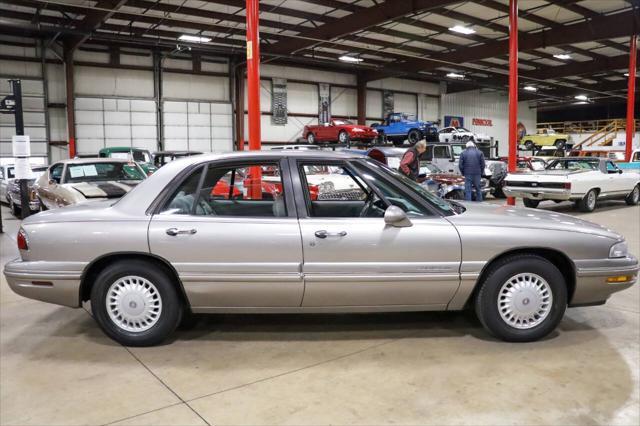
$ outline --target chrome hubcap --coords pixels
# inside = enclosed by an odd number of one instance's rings
[[[509,325],[518,329],[529,329],[534,327],[541,323],[549,315],[553,300],[551,289],[547,281],[543,278],[536,274],[530,273],[522,273],[512,277],[503,284],[499,292],[497,304],[501,318]]]
[[[346,140],[346,133],[343,132],[342,134],[341,132],[339,136],[340,142],[345,142]]]
[[[640,188],[636,186],[634,189],[632,197],[632,201],[635,203],[637,203],[639,201],[640,195]]]
[[[126,276],[119,279],[111,285],[107,293],[106,302],[107,311],[111,320],[121,329],[131,332],[142,332],[148,330],[156,324],[160,317],[162,310],[162,301],[159,293],[156,287],[147,279],[137,276]]]
[[[588,206],[591,208],[595,205],[596,197],[594,192],[590,192],[588,196]]]

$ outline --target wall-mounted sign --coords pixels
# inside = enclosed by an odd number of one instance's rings
[[[491,119],[473,118],[472,121],[472,125],[477,126],[493,126],[492,121]]]
[[[13,135],[12,138],[12,152],[14,157],[30,157],[31,152],[30,151],[30,137],[27,135]]]
[[[444,118],[444,126],[447,127],[464,127],[464,117],[458,116],[451,116],[445,115]]]

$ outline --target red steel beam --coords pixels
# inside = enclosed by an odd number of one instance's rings
[[[510,0],[510,6],[509,21],[510,25],[509,42],[509,121],[508,125],[509,135],[508,172],[512,173],[516,171],[516,165],[518,145],[517,135],[518,93],[518,7],[517,0]],[[515,198],[509,197],[507,201],[509,205],[515,205]]]
[[[259,35],[259,0],[246,0],[246,39],[247,79],[248,113],[249,150],[261,150],[261,123],[260,100],[260,58]],[[261,186],[261,167],[251,167],[249,182],[249,194],[252,199],[260,199],[262,191]]]
[[[628,86],[627,107],[626,130],[625,158],[627,162],[631,162],[632,146],[635,130],[635,119],[634,115],[635,93],[636,68],[637,46],[637,37],[635,34],[631,36],[630,43],[629,68]]]
[[[66,91],[66,105],[67,121],[68,143],[68,148],[69,158],[73,158],[76,156],[75,123],[74,98],[74,72],[73,53],[74,47],[67,44],[65,44],[64,53],[64,59]]]

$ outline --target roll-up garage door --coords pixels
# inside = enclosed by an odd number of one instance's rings
[[[47,160],[47,145],[44,92],[42,80],[34,79],[21,79],[22,91],[23,117],[25,134],[29,136],[31,141],[31,148],[32,164],[45,164]],[[13,163],[12,144],[12,136],[15,135],[15,116],[12,114],[0,114],[0,158],[3,163]],[[10,83],[5,79],[0,79],[0,99],[11,94]]]
[[[164,150],[187,150],[218,153],[232,151],[233,147],[232,122],[232,111],[231,104],[227,102],[197,102],[175,101],[163,101]]]
[[[81,155],[92,155],[97,154],[99,150],[105,147],[126,146],[147,149],[153,152],[157,150],[157,136],[155,106],[155,101],[143,99],[108,98],[92,97],[78,97],[75,101],[77,152]]]

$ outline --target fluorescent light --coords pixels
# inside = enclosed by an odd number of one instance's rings
[[[588,97],[585,95],[578,95],[574,97],[576,98],[575,99],[582,101],[588,101]]]
[[[537,92],[538,89],[536,87],[532,86],[528,86],[530,85],[524,87],[524,90],[533,92]]]
[[[207,43],[211,41],[212,39],[208,37],[189,35],[181,35],[178,39],[182,41],[192,42],[197,43]]]
[[[629,77],[629,73],[624,73],[625,78],[626,77]]]
[[[449,73],[445,75],[450,78],[464,79],[464,75],[452,72]]]
[[[337,58],[341,61],[353,63],[358,63],[363,61],[363,59],[356,57],[348,55],[344,55]]]
[[[554,54],[553,57],[558,59],[565,60],[571,59],[571,57],[569,54],[565,53],[560,53],[562,54]]]
[[[467,35],[477,33],[474,29],[467,27],[459,25],[455,25],[454,27],[447,28],[451,31]]]

